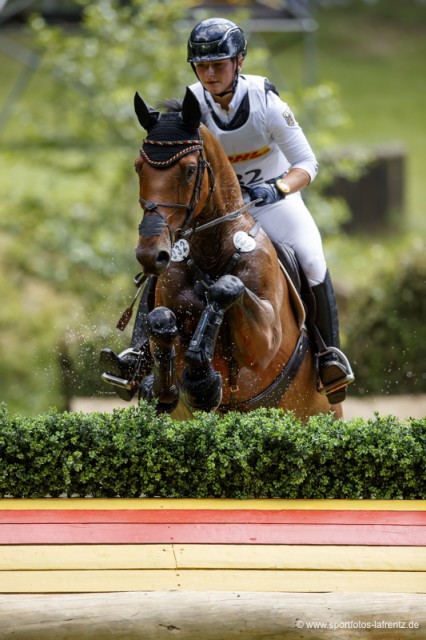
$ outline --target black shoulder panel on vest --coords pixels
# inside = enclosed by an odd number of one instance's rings
[[[266,94],[270,91],[271,91],[277,95],[278,97],[279,95],[279,94],[275,86],[272,82],[270,82],[268,78],[265,78],[265,94]]]

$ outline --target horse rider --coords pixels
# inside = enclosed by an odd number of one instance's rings
[[[345,399],[347,385],[355,379],[349,363],[340,348],[337,302],[324,255],[320,233],[299,192],[317,176],[318,166],[315,155],[289,106],[281,100],[274,86],[266,77],[240,74],[247,51],[247,41],[241,28],[227,19],[209,18],[196,25],[189,36],[187,58],[197,78],[197,82],[190,87],[200,103],[204,122],[219,141],[227,154],[237,176],[246,201],[263,199],[251,209],[251,214],[260,224],[276,248],[279,257],[287,255],[286,246],[290,246],[303,270],[315,301],[314,334],[321,385],[331,404],[337,404]],[[120,358],[110,351],[107,359],[120,371]]]

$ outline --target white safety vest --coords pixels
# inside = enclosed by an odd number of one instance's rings
[[[249,188],[266,181],[282,175],[290,169],[290,163],[276,142],[267,130],[266,116],[267,108],[265,85],[265,78],[260,76],[244,75],[244,79],[247,81],[249,97],[249,115],[247,121],[241,126],[231,130],[222,129],[216,123],[211,113],[212,107],[206,99],[203,87],[199,82],[189,86],[200,103],[203,113],[203,121],[219,141],[228,156],[241,185]],[[297,123],[293,120],[295,127],[299,129]]]

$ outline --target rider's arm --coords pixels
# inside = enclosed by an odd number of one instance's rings
[[[269,92],[267,96],[267,127],[270,134],[292,167],[284,178],[292,192],[298,191],[314,180],[318,172],[318,165],[316,157],[302,129],[296,120],[289,106],[273,93]]]

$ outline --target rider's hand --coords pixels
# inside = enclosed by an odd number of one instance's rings
[[[251,202],[259,198],[262,198],[262,202],[260,202],[255,205],[256,207],[271,204],[280,200],[286,196],[278,190],[274,183],[263,183],[248,190],[248,192]]]

